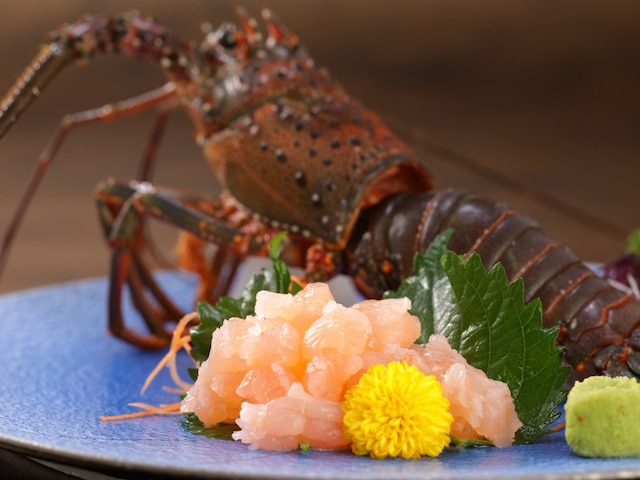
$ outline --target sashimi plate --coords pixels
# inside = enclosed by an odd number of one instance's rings
[[[184,426],[179,416],[156,416],[124,421],[104,422],[99,417],[135,411],[127,404],[138,401],[154,404],[175,403],[179,395],[162,388],[173,384],[165,371],[142,396],[140,390],[145,379],[163,355],[164,351],[141,351],[110,336],[106,331],[106,313],[107,279],[98,278],[48,286],[0,296],[0,447],[44,461],[125,477],[152,476],[156,478],[357,479],[523,479],[527,478],[603,479],[640,477],[640,458],[614,459],[588,459],[572,454],[561,432],[550,434],[534,444],[503,448],[476,448],[446,451],[437,459],[405,460],[373,460],[367,457],[357,457],[348,452],[311,451],[305,452],[269,452],[250,449],[242,443],[196,435]],[[160,276],[161,283],[185,311],[192,309],[195,280],[190,275],[163,272]],[[347,280],[342,279],[332,287],[338,300],[347,303],[354,295]],[[128,302],[123,311],[129,321],[138,317]],[[185,379],[190,360],[185,356],[179,359]]]

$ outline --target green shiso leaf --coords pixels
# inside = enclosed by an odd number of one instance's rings
[[[227,296],[221,297],[215,305],[204,302],[198,302],[197,309],[200,323],[191,329],[192,350],[191,355],[196,361],[200,363],[207,359],[211,348],[211,337],[214,331],[227,319],[234,317],[244,318],[255,313],[256,294],[260,291],[265,290],[280,293],[297,293],[302,287],[292,280],[287,265],[279,259],[280,245],[286,233],[282,232],[272,239],[270,243],[270,255],[272,262],[271,268],[265,268],[253,275],[238,299]]]
[[[566,398],[566,392],[562,388],[571,369],[562,365],[561,348],[556,346],[558,328],[542,329],[542,303],[537,299],[525,305],[522,279],[509,283],[503,267],[499,263],[487,272],[478,254],[473,254],[466,260],[445,248],[452,232],[448,231],[440,235],[424,254],[418,255],[414,263],[414,275],[403,282],[396,292],[388,292],[387,297],[408,296],[412,302],[411,312],[419,318],[422,324],[422,334],[419,341],[424,343],[431,333],[441,333],[447,338],[452,348],[456,349],[470,364],[482,370],[492,379],[503,381],[509,386],[519,418],[525,424],[516,434],[516,443],[529,443],[549,432],[548,427],[560,414],[558,407]]]
[[[555,421],[561,413],[557,408],[566,398],[566,393],[562,388],[571,369],[562,365],[561,349],[556,346],[558,328],[542,329],[542,308],[539,298],[525,305],[522,279],[509,283],[504,269],[500,263],[487,272],[479,256],[474,253],[467,262],[451,252],[447,252],[442,261],[453,292],[453,297],[456,307],[450,318],[451,322],[442,333],[450,337],[451,346],[459,351],[470,364],[485,371],[489,377],[504,382],[509,386],[519,418],[524,424],[515,437],[518,443],[528,443],[549,432],[547,426]]]
[[[194,434],[202,435],[213,438],[228,440],[232,440],[232,433],[239,430],[239,428],[237,424],[221,423],[217,424],[211,427],[205,427],[203,423],[199,420],[195,414],[190,413],[183,416],[181,422],[183,427]]]

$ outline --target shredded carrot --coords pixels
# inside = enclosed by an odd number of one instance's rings
[[[158,406],[155,406],[143,403],[136,402],[128,405],[143,409],[141,411],[124,414],[105,416],[100,416],[100,420],[105,421],[114,421],[131,419],[155,415],[176,415],[180,414],[180,402]]]
[[[172,336],[169,350],[159,362],[146,379],[141,389],[143,394],[158,374],[164,367],[168,367],[170,372],[171,377],[177,386],[177,388],[165,388],[165,389],[179,394],[185,393],[191,388],[192,384],[183,380],[179,376],[176,363],[176,357],[179,351],[184,349],[188,354],[191,351],[190,336],[184,333],[191,323],[198,319],[197,311],[184,316],[177,324]],[[134,407],[142,409],[141,411],[124,414],[105,416],[100,416],[100,420],[105,421],[114,421],[131,419],[155,415],[176,415],[180,414],[180,402],[171,404],[156,406],[139,402],[128,404]]]
[[[169,387],[165,386],[164,388],[163,386],[163,391],[174,394],[181,395],[185,393],[185,390],[182,388],[173,387]]]
[[[190,336],[183,334],[188,325],[198,318],[196,311],[184,316],[178,323],[173,333],[171,342],[167,353],[160,361],[149,375],[144,383],[140,392],[144,393],[148,387],[164,366],[168,366],[173,382],[185,392],[191,387],[191,384],[181,379],[178,373],[176,363],[176,356],[179,351],[183,349],[189,353],[190,351]]]

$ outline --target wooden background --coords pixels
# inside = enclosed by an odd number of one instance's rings
[[[638,182],[640,79],[640,1],[405,0],[387,1],[305,0],[246,0],[243,4],[256,14],[263,5],[272,8],[349,91],[383,116],[419,151],[434,141],[489,168],[619,226],[623,232],[640,225]],[[107,273],[108,264],[91,197],[94,186],[105,177],[132,178],[154,115],[147,113],[110,124],[88,127],[69,136],[29,212],[0,283],[0,292]],[[105,58],[86,68],[65,70],[0,144],[0,230],[5,226],[37,158],[62,115],[132,96],[164,82],[158,68],[122,58]],[[184,38],[200,39],[200,24],[206,20],[215,25],[233,19],[232,1],[192,0],[169,2],[107,0],[50,2],[24,0],[3,6],[0,21],[0,90],[6,91],[37,50],[44,33],[60,23],[74,20],[82,12],[113,12],[133,7],[152,14]],[[570,245],[584,259],[602,262],[621,250],[625,235],[602,232],[551,208],[446,161],[434,161],[432,169],[437,185],[469,188],[506,202],[536,218],[554,237]],[[216,191],[218,187],[191,138],[191,129],[184,115],[172,116],[162,148],[156,178],[158,183],[201,191]]]

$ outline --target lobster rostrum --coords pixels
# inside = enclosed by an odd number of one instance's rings
[[[218,197],[187,193],[151,185],[148,174],[155,148],[151,148],[134,182],[105,181],[96,188],[96,202],[112,258],[108,305],[109,327],[113,334],[146,349],[168,343],[164,322],[182,315],[154,280],[144,256],[148,248],[143,221],[151,217],[174,225],[185,233],[180,240],[183,265],[200,273],[199,296],[212,302],[227,291],[239,264],[247,255],[265,255],[270,238],[283,229],[288,231],[282,258],[290,264],[304,267],[307,280],[326,280],[341,272],[351,276],[363,295],[376,298],[411,274],[414,254],[424,250],[443,229],[453,228],[449,248],[459,253],[478,252],[488,268],[501,261],[511,279],[523,277],[526,299],[541,298],[546,326],[560,325],[559,342],[566,347],[566,361],[574,367],[575,378],[596,374],[640,376],[640,301],[614,288],[584,265],[572,252],[543,233],[537,223],[502,204],[465,191],[434,189],[428,170],[428,158],[420,158],[374,115],[346,93],[325,69],[317,65],[300,42],[269,10],[262,13],[267,35],[260,33],[257,21],[238,8],[239,27],[226,23],[217,29],[208,28],[200,45],[178,39],[153,19],[133,12],[109,16],[87,16],[57,29],[5,97],[0,111],[0,133],[2,137],[59,71],[72,62],[86,63],[101,54],[120,54],[160,65],[168,82],[154,91],[97,109],[66,116],[40,160],[39,166],[4,237],[0,252],[1,266],[33,193],[67,132],[76,126],[157,108],[159,118],[182,107],[194,122],[198,143],[225,190]],[[125,327],[121,311],[121,294],[126,285],[151,334],[143,335]]]

